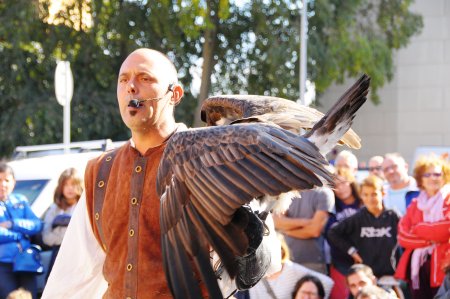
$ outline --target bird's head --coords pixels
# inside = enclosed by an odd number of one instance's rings
[[[201,109],[201,120],[209,126],[214,126],[229,125],[234,121],[242,118],[245,110],[246,100],[239,98],[235,98],[239,96],[216,96],[206,99],[204,102]]]

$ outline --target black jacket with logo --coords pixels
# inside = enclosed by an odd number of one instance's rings
[[[337,247],[345,253],[352,247],[356,248],[364,263],[372,268],[375,276],[380,277],[384,275],[394,275],[396,265],[397,237],[397,227],[400,217],[394,210],[385,209],[379,217],[375,217],[364,207],[354,215],[344,220],[331,228],[328,233],[328,240],[332,245]]]

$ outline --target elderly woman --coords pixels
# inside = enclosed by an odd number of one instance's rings
[[[398,238],[399,244],[406,249],[400,260],[396,273],[396,277],[409,280],[413,298],[433,298],[444,279],[444,272],[440,266],[446,253],[450,248],[448,241],[450,236],[449,228],[450,223],[450,172],[448,162],[436,156],[427,156],[418,160],[414,170],[414,176],[421,191],[408,207],[405,216],[399,221]]]
[[[24,272],[13,272],[13,263],[16,256],[22,248],[27,248],[30,244],[28,236],[36,234],[42,229],[41,221],[35,215],[30,208],[27,200],[24,196],[17,194],[12,194],[15,184],[15,180],[12,168],[5,163],[0,162],[0,298],[6,298],[9,293],[21,287],[28,291],[36,298],[37,287],[36,284],[36,274]]]

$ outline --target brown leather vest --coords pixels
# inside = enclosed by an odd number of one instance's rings
[[[168,289],[163,269],[160,241],[159,211],[160,201],[156,193],[156,177],[159,164],[165,145],[150,149],[142,156],[128,143],[117,150],[115,158],[110,160],[111,151],[89,162],[85,174],[86,196],[89,217],[95,236],[106,252],[106,258],[103,268],[103,274],[109,285],[103,298],[172,298]],[[98,177],[100,164],[111,162],[111,170],[107,182]],[[94,192],[104,192],[104,201],[101,210],[97,212],[94,207]],[[99,233],[96,222],[100,220],[103,238]]]

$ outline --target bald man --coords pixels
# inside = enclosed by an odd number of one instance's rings
[[[138,49],[127,57],[120,68],[117,84],[117,98],[122,120],[131,132],[131,139],[124,145],[116,150],[105,153],[89,162],[85,174],[85,191],[72,218],[42,298],[171,298],[163,270],[160,240],[159,211],[159,199],[155,191],[157,169],[167,141],[174,132],[185,129],[185,125],[176,123],[174,117],[174,107],[180,102],[183,95],[183,89],[178,83],[176,69],[170,60],[162,53],[149,49]]]
[[[387,209],[392,209],[402,216],[405,214],[407,206],[407,201],[405,197],[407,192],[417,190],[417,184],[415,179],[408,175],[408,165],[402,156],[397,153],[389,153],[385,155],[382,165],[383,173],[388,183],[383,201],[384,205]]]

